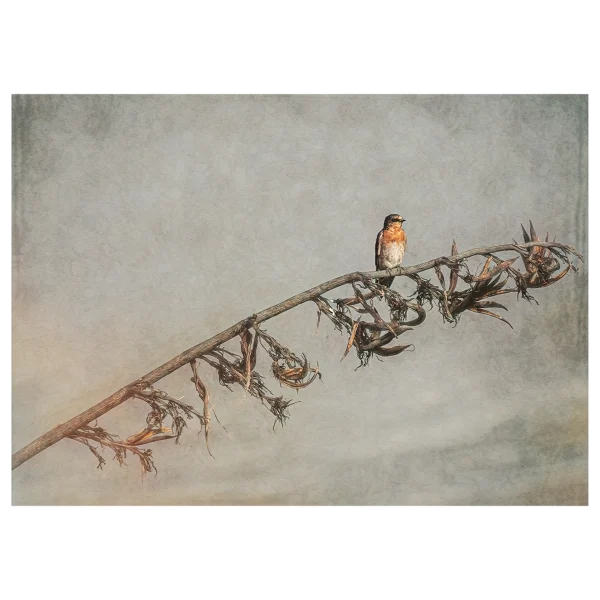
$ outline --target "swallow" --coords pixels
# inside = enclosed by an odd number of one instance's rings
[[[403,259],[407,244],[407,238],[402,226],[405,221],[403,217],[397,214],[391,214],[385,218],[382,230],[378,233],[375,248],[375,265],[377,270],[390,269],[399,266]],[[388,287],[392,284],[394,277],[387,277],[378,279],[378,284]]]

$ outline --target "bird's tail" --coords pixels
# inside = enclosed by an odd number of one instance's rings
[[[381,285],[389,288],[391,285],[394,279],[394,277],[385,277],[387,278],[382,278],[378,279],[378,283]]]

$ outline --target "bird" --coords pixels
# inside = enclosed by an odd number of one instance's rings
[[[404,230],[402,226],[405,221],[403,217],[398,214],[390,214],[384,219],[383,229],[377,234],[375,249],[375,265],[377,270],[390,269],[399,266],[402,262],[407,245],[407,238]],[[390,287],[395,277],[387,277],[378,279],[378,283],[386,287]]]

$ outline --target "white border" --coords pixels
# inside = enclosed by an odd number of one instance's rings
[[[170,91],[150,90],[129,91],[116,89],[107,89],[103,91],[84,90],[44,91],[27,90],[21,91],[17,88],[8,88],[8,93],[27,95],[86,95],[158,95],[162,94],[171,95],[181,94],[186,95],[209,95],[213,94],[222,95],[254,95],[259,94],[263,95],[270,94],[295,95],[299,94],[324,96],[337,95],[366,95],[370,96],[376,94],[401,95],[414,94],[422,96],[433,95],[453,95],[457,96],[472,95],[489,95],[493,96],[504,95],[570,95],[584,95],[591,96],[593,88],[586,88],[570,91],[561,91],[545,90],[535,91],[503,90],[499,89],[495,91],[475,91],[459,90],[453,91],[433,89],[416,91],[408,89],[404,90],[400,88],[376,88],[369,91],[359,88],[321,90],[309,88],[299,89],[293,88],[269,89],[257,88],[232,90],[228,88],[216,89],[208,89],[197,88],[188,90]]]
[[[12,98],[13,94],[26,95],[177,95],[270,95],[275,94],[286,95],[451,95],[584,95],[588,97],[588,273],[588,506],[582,506],[430,506],[262,506],[159,506],[21,506],[12,504],[12,470],[8,471],[9,512],[37,512],[41,511],[58,512],[158,512],[220,512],[233,510],[247,512],[447,512],[512,512],[516,511],[555,512],[591,512],[591,363],[592,355],[591,332],[591,274],[592,270],[591,235],[591,160],[592,88],[583,88],[584,91],[524,90],[504,91],[500,89],[475,91],[431,89],[424,88],[418,91],[395,88],[375,88],[368,90],[352,88],[345,90],[327,90],[315,88],[299,89],[269,89],[255,88],[248,90],[232,90],[228,88],[210,90],[166,91],[162,89],[138,91],[114,89],[103,91],[81,89],[77,91],[20,91],[16,88],[8,88],[9,102],[9,229],[8,233],[9,249],[8,303],[9,307],[8,355],[9,373],[9,414],[8,418],[9,440],[9,466],[12,453],[12,404],[11,386],[12,364]]]

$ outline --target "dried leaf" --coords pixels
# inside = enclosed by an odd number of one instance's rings
[[[505,323],[511,327],[511,329],[514,329],[512,325],[506,320],[498,315],[492,312],[482,309],[480,309],[476,307],[470,307],[468,310],[493,317],[500,320]]]
[[[449,295],[455,292],[459,277],[459,271],[460,267],[457,263],[456,265],[450,267],[450,283],[448,291]],[[454,256],[458,254],[457,245],[454,239],[452,244],[451,255]]]
[[[142,446],[144,444],[150,444],[154,442],[159,442],[162,440],[171,440],[176,436],[172,435],[152,435],[154,436],[147,437],[132,445],[138,446]]]
[[[508,280],[504,280],[502,284],[494,289],[488,291],[481,295],[481,298],[485,298],[492,297],[509,293],[516,291],[516,288],[512,288],[505,290],[500,289],[506,284]]]
[[[385,347],[374,349],[373,352],[378,355],[383,356],[395,356],[412,347],[414,348],[413,343],[408,345],[399,345],[391,347]]]
[[[470,277],[470,281],[476,282],[475,288],[479,287],[478,286],[478,282],[486,280],[489,266],[492,261],[492,256],[488,256],[483,266],[478,275],[472,276]]]
[[[193,380],[200,398],[203,403],[203,421],[205,436],[205,442],[208,453],[214,460],[209,444],[209,431],[211,426],[210,407],[210,397],[207,389],[201,380],[198,374],[196,360],[194,359],[190,362],[193,373]]]
[[[530,233],[531,241],[539,241],[539,237],[538,237],[531,220],[529,221],[530,227]]]
[[[252,370],[251,365],[251,357],[250,346],[252,339],[252,335],[248,329],[245,329],[240,335],[240,344],[242,359],[241,363],[243,364],[244,371],[245,375],[246,385],[246,391],[250,383],[251,373]]]
[[[536,257],[541,258],[544,254],[544,248],[541,246],[533,246],[530,250],[529,257],[531,258]],[[531,221],[530,222],[530,233],[531,233],[530,237],[532,242],[540,241],[535,230]]]
[[[544,247],[540,247],[540,256],[542,259],[550,255],[550,253],[549,249]],[[548,242],[549,235],[548,231],[545,240],[545,242]]]
[[[317,377],[321,377],[318,368],[310,368],[311,376],[304,381],[299,381],[289,380],[284,378],[280,379],[280,383],[281,383],[287,387],[298,390],[305,388],[313,382],[314,382]]]
[[[476,307],[481,308],[499,308],[508,311],[508,309],[503,305],[499,303],[492,301],[478,301],[475,305]]]
[[[573,268],[570,264],[568,267],[564,269],[561,273],[556,276],[549,279],[540,286],[542,287],[546,287],[558,281],[564,277],[569,271],[573,269]]]
[[[209,438],[210,422],[211,418],[210,417],[210,413],[209,409],[210,405],[208,392],[207,391],[204,401],[204,407],[203,414],[204,420],[205,442],[207,450],[210,456],[214,459],[214,457],[210,449],[209,442]]]
[[[479,275],[472,277],[472,281],[477,282],[484,281],[490,279],[499,273],[505,270],[513,264],[519,257],[517,257],[498,263],[496,267],[491,270]]]
[[[501,272],[492,280],[488,282],[483,286],[486,293],[490,292],[494,292],[503,288],[509,280],[508,276],[503,279],[502,278],[505,274],[504,272]]]
[[[241,352],[244,357],[249,353],[250,343],[252,339],[252,335],[249,329],[245,329],[242,333],[239,334],[240,340]]]
[[[251,352],[251,360],[250,362],[251,368],[253,371],[256,365],[257,351],[259,336],[255,334],[254,337]]]
[[[360,351],[374,351],[383,347],[387,344],[391,342],[394,338],[391,333],[387,333],[379,338],[372,338],[370,342],[360,345]],[[397,331],[397,335],[413,329],[412,327],[403,327],[401,331]]]
[[[436,274],[441,285],[442,289],[445,289],[445,280],[442,272],[440,266],[436,264],[434,267]]]
[[[491,255],[487,257],[487,258],[483,268],[482,269],[481,273],[486,273],[488,269],[490,264],[492,261],[493,257]]]
[[[246,383],[245,388],[247,392],[251,382],[251,374],[252,370],[250,344],[252,340],[252,335],[247,328],[243,333],[240,334],[241,342],[241,347],[242,357],[244,364]]]
[[[144,438],[148,433],[152,431],[150,428],[144,428],[143,430],[138,433],[131,436],[125,439],[125,443],[133,445]]]
[[[360,322],[356,321],[353,326],[352,329],[345,351],[341,359],[340,358],[340,362],[347,356],[354,342],[356,334],[358,330]]]

